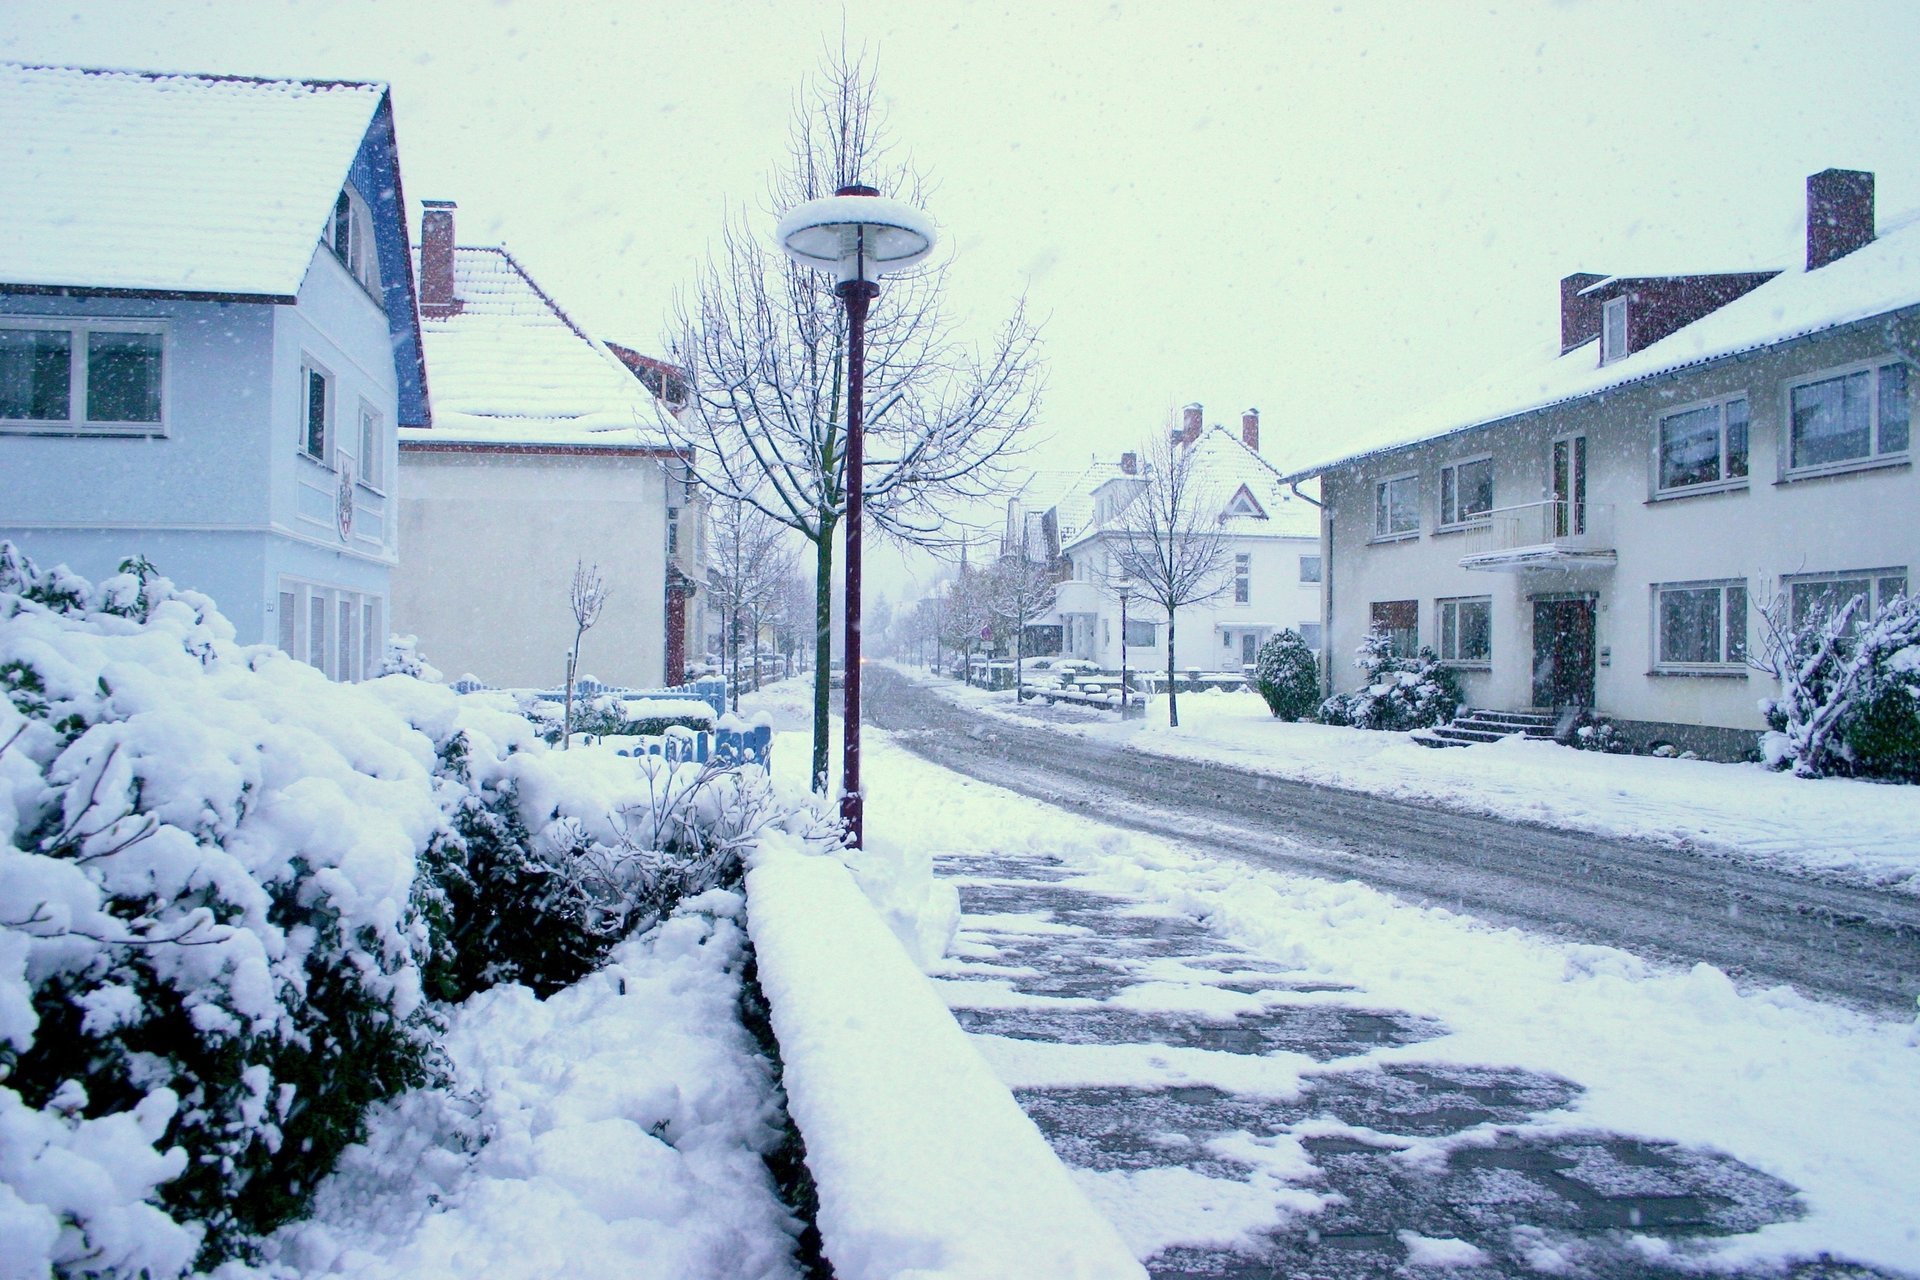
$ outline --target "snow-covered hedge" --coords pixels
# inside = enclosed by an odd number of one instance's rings
[[[1422,647],[1411,657],[1395,654],[1387,632],[1371,629],[1356,652],[1355,664],[1364,674],[1364,684],[1352,693],[1330,695],[1321,705],[1319,717],[1323,723],[1375,730],[1401,731],[1434,726],[1450,720],[1464,700],[1455,672],[1444,666],[1431,648]]]
[[[1261,646],[1256,659],[1254,685],[1274,716],[1289,723],[1312,716],[1320,699],[1320,684],[1317,658],[1298,632],[1286,628],[1269,639]]]
[[[1868,617],[1865,599],[1857,595],[1839,608],[1791,625],[1783,601],[1763,616],[1771,638],[1765,666],[1781,681],[1781,697],[1763,701],[1760,708],[1770,727],[1761,746],[1768,764],[1807,777],[1850,775],[1920,783],[1920,598],[1894,596]]]
[[[438,1020],[427,994],[456,995],[509,976],[548,990],[591,967],[627,929],[666,912],[680,895],[738,877],[738,849],[761,813],[755,771],[727,774],[592,751],[549,752],[507,699],[468,697],[402,674],[345,686],[267,646],[243,647],[206,597],[179,591],[142,562],[95,586],[58,569],[43,571],[0,543],[0,947],[0,1273],[170,1277],[246,1249],[255,1236],[298,1214],[340,1150],[359,1137],[369,1105],[434,1075]]]

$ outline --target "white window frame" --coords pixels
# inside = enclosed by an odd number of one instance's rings
[[[0,419],[0,434],[42,434],[162,437],[169,436],[171,369],[174,361],[171,327],[168,321],[130,318],[58,317],[0,315],[0,329],[59,331],[69,335],[69,375],[67,417],[60,419]],[[159,406],[159,420],[151,422],[88,421],[88,336],[95,332],[149,334],[161,339]]]
[[[1438,529],[1461,529],[1489,523],[1495,504],[1494,497],[1491,492],[1486,510],[1462,514],[1460,508],[1458,477],[1461,468],[1484,463],[1488,466],[1490,492],[1495,481],[1493,455],[1489,453],[1460,459],[1440,467],[1438,490]],[[1448,500],[1451,495],[1455,510],[1450,514],[1447,509]]]
[[[1418,538],[1420,531],[1419,476],[1418,471],[1397,474],[1380,478],[1374,482],[1373,542],[1391,542]],[[1414,491],[1413,500],[1407,504],[1407,510],[1411,512],[1412,524],[1404,529],[1389,528],[1389,514],[1392,508],[1392,492],[1395,487],[1408,482],[1412,484]]]
[[[1317,620],[1299,622],[1295,629],[1309,649],[1318,652],[1322,644],[1322,623]]]
[[[1744,673],[1750,648],[1751,628],[1749,618],[1753,606],[1745,578],[1654,583],[1650,588],[1652,597],[1650,653],[1653,657],[1652,669],[1656,674],[1719,674]],[[1715,660],[1699,662],[1669,659],[1663,649],[1664,596],[1668,593],[1709,591],[1717,592],[1715,650],[1719,657]],[[1727,592],[1732,589],[1742,592],[1738,654],[1729,647]]]
[[[1907,462],[1911,457],[1915,392],[1920,373],[1910,362],[1892,354],[1828,369],[1787,382],[1782,389],[1782,427],[1784,438],[1781,453],[1781,478],[1791,480],[1837,474]],[[1868,379],[1870,397],[1867,452],[1861,456],[1832,462],[1798,465],[1794,461],[1795,433],[1793,401],[1796,392],[1821,383],[1840,380],[1862,372],[1872,374]],[[1905,366],[1907,379],[1908,440],[1904,447],[1888,450],[1881,447],[1883,427],[1880,399],[1880,370],[1895,366]]]
[[[1145,620],[1137,618],[1129,618],[1122,639],[1128,649],[1154,648],[1158,646],[1157,624],[1151,620]],[[1140,643],[1134,643],[1126,640],[1126,633],[1143,627],[1148,639]]]
[[[384,494],[385,416],[367,400],[361,399],[359,403],[359,456],[356,460],[357,474],[355,478],[359,485],[373,493]]]
[[[1303,584],[1321,584],[1323,576],[1323,566],[1321,554],[1317,553],[1304,553],[1299,556],[1299,581]],[[1310,561],[1312,566],[1310,577],[1308,567]]]
[[[1741,391],[1677,406],[1662,412],[1656,416],[1651,444],[1651,472],[1653,497],[1658,498],[1746,489],[1749,485],[1752,461],[1752,405],[1747,393]],[[1713,408],[1720,410],[1717,431],[1717,479],[1671,485],[1664,484],[1663,459],[1666,424],[1679,416]],[[1728,407],[1736,403],[1745,403],[1747,407],[1747,437],[1742,475],[1732,476],[1729,472],[1730,463]]]
[[[1606,300],[1602,305],[1602,315],[1600,349],[1600,362],[1603,366],[1629,354],[1628,299],[1625,295]],[[1617,322],[1617,337],[1614,335]]]
[[[1850,581],[1865,581],[1868,586],[1866,593],[1866,612],[1854,615],[1855,625],[1862,624],[1896,594],[1904,595],[1912,593],[1911,579],[1906,567],[1886,566],[1881,568],[1784,575],[1780,583],[1787,600],[1789,620],[1797,627],[1801,620],[1793,601],[1794,588]],[[1900,581],[1896,592],[1888,592],[1888,586],[1895,578]]]
[[[1436,600],[1437,649],[1443,662],[1450,666],[1473,670],[1487,670],[1491,668],[1493,645],[1492,614],[1492,596],[1485,595],[1473,597],[1443,598]],[[1461,656],[1460,641],[1463,631],[1460,622],[1460,612],[1463,606],[1484,606],[1487,614],[1487,653],[1479,656]]]
[[[1234,605],[1251,605],[1251,553],[1235,553],[1234,562],[1232,596]]]
[[[302,354],[298,391],[297,430],[297,449],[300,456],[329,470],[334,470],[337,447],[337,415],[338,381],[332,371],[309,355]],[[325,386],[321,449],[318,454],[311,451],[311,379],[316,375],[323,379]]]

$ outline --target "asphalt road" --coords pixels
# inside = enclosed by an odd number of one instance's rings
[[[1912,1015],[1920,988],[1920,900],[1648,843],[1570,832],[1268,777],[1226,766],[1164,760],[1068,734],[976,718],[890,670],[867,666],[863,698],[865,717],[919,755],[961,773],[1125,827],[1178,840],[1258,865],[1330,879],[1356,879],[1411,902],[1446,906],[1488,920],[1571,940],[1615,946],[1661,961],[1710,963],[1744,983],[1789,983],[1805,993],[1876,1012]]]

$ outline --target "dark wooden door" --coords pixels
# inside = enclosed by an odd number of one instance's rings
[[[1592,708],[1594,697],[1595,657],[1595,601],[1589,597],[1534,600],[1534,638],[1533,705],[1552,708],[1578,707]]]

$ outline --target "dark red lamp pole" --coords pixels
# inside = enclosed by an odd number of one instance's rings
[[[865,345],[864,331],[871,300],[878,295],[877,277],[918,264],[931,250],[935,238],[931,221],[918,209],[880,198],[876,189],[856,183],[839,189],[835,196],[807,202],[782,218],[777,233],[783,251],[798,262],[837,273],[836,293],[846,308],[849,331],[846,460],[845,585],[842,823],[848,847],[863,845],[863,799],[860,776],[861,616]]]

